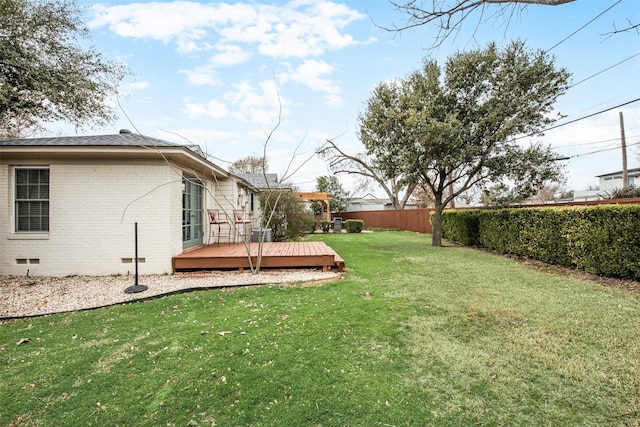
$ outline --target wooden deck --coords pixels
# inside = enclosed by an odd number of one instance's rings
[[[261,268],[320,268],[324,271],[331,269],[344,272],[345,262],[335,251],[323,242],[264,242],[262,253]],[[241,271],[250,267],[247,247],[241,243],[222,243],[218,245],[207,245],[184,252],[172,258],[173,271],[186,270],[219,270],[237,269]],[[256,265],[258,250],[258,243],[252,242],[249,247],[251,252],[252,266]]]

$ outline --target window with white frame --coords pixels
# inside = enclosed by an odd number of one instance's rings
[[[49,232],[49,168],[15,168],[15,232]]]

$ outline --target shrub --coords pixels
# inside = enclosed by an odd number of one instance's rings
[[[640,234],[638,230],[640,226],[640,206],[627,205],[623,206],[615,206],[599,206],[586,209],[576,210],[576,215],[566,227],[567,249],[572,261],[577,268],[593,274],[629,278],[640,280]]]
[[[626,188],[620,188],[613,190],[611,197],[612,199],[631,198],[635,198],[640,197],[640,187],[636,187],[631,185]]]
[[[325,220],[321,220],[320,223],[323,233],[328,233],[330,229],[331,225],[331,221]]]
[[[273,190],[259,192],[259,198],[263,212],[263,227],[272,229],[272,237],[273,241],[290,241],[299,239],[303,235],[307,234],[312,227],[311,223],[315,223],[313,213],[307,209],[302,201],[293,193],[289,191]]]
[[[536,208],[454,211],[446,211],[443,216],[443,237],[468,245],[476,245],[503,253],[526,257],[553,264],[576,268],[594,274],[640,280],[640,235],[637,231],[640,227],[640,205],[609,205],[607,206],[546,208]]]
[[[479,234],[478,229],[478,218],[477,211],[446,211],[446,215],[443,215],[442,222],[442,232],[443,238],[461,243],[462,245],[473,246],[478,245],[478,238]],[[433,220],[433,211],[431,214],[431,223]]]
[[[363,220],[351,219],[349,219],[345,221],[345,227],[348,233],[359,233],[362,231],[364,224]]]

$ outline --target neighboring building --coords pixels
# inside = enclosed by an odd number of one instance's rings
[[[250,183],[234,176],[207,160],[200,150],[123,130],[115,135],[0,140],[0,275],[45,275],[49,276],[133,274],[135,257],[134,223],[138,223],[138,247],[139,269],[142,274],[172,273],[172,257],[187,249],[207,242],[209,227],[206,209],[216,208],[231,215],[232,209],[244,209],[250,213],[252,195],[255,189]]]
[[[282,184],[278,182],[278,178],[277,174],[273,173],[235,173],[234,175],[246,181],[255,187],[260,190],[281,188]]]
[[[623,172],[620,171],[615,172],[598,176],[599,180],[599,187],[601,191],[611,192],[616,189],[621,189],[623,186],[622,176]],[[632,169],[627,169],[627,182],[628,186],[635,186],[636,184],[640,184],[640,168],[636,168]]]
[[[386,198],[377,198],[369,193],[361,198],[352,198],[347,201],[346,212],[366,211],[383,210],[392,210],[394,209],[390,199]],[[411,209],[420,208],[416,203],[409,202],[405,205],[405,209]]]
[[[614,190],[623,188],[622,171],[617,171],[610,173],[596,176],[599,180],[599,185],[597,190],[574,191],[573,201],[584,201],[610,199],[613,191]],[[629,186],[640,185],[640,168],[627,169],[627,182]]]

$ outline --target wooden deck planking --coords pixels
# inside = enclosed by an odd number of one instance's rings
[[[331,268],[342,272],[345,267],[344,260],[331,248],[323,242],[265,242],[263,246],[261,267],[270,268],[287,268],[320,267],[325,271]],[[242,270],[250,267],[247,249],[244,244],[222,244],[204,246],[185,252],[172,258],[173,270],[202,269],[237,269]],[[256,264],[258,252],[258,243],[253,242],[249,245],[252,262],[252,266]]]

